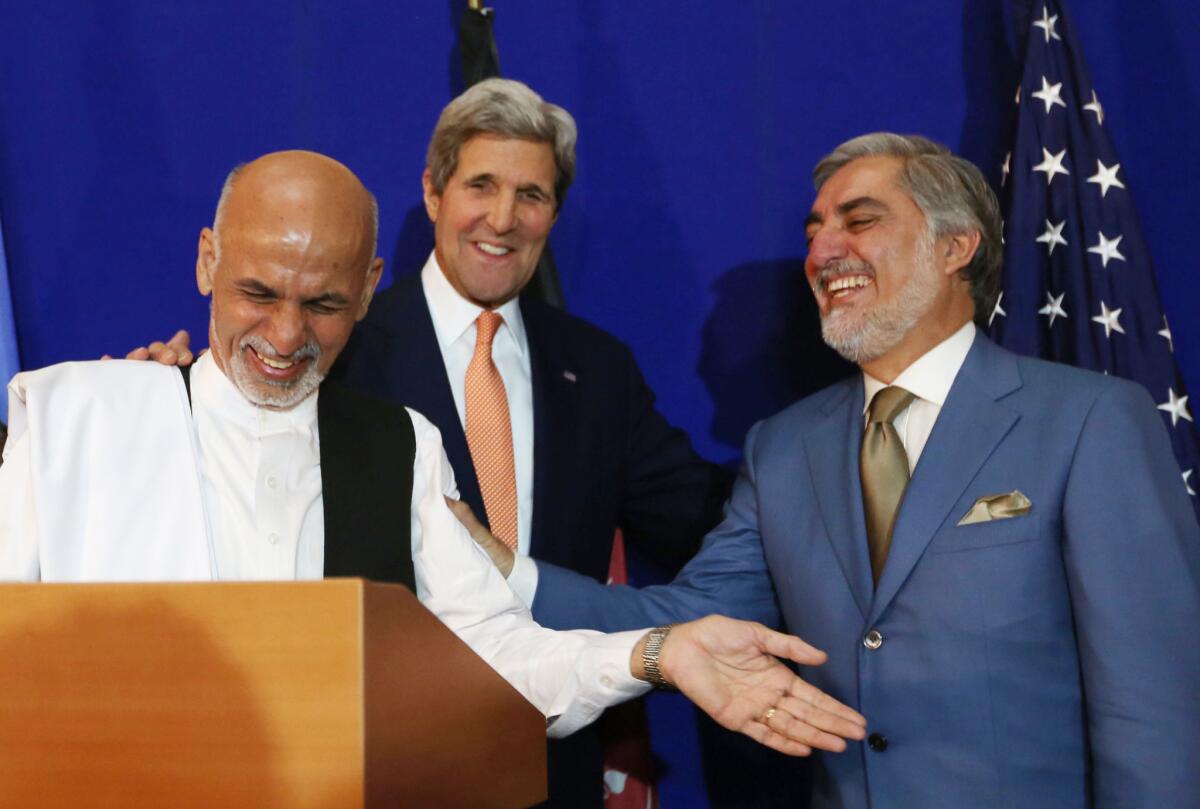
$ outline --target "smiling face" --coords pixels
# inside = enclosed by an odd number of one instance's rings
[[[210,344],[216,364],[251,403],[274,409],[290,409],[313,393],[346,343],[354,323],[364,316],[382,268],[382,259],[372,258],[373,236],[367,192],[347,169],[334,161],[312,153],[290,152],[270,155],[246,166],[240,173],[222,211],[218,235],[206,227],[200,236],[196,276],[201,293],[212,296]]]
[[[434,189],[428,169],[423,177],[425,206],[435,228],[435,252],[439,265],[451,285],[462,297],[486,309],[494,309],[516,296],[531,278],[555,218],[554,182],[556,169],[552,147],[547,143],[480,133],[465,142],[459,151],[456,170],[440,193]]]
[[[874,156],[855,159],[834,173],[821,188],[805,226],[809,251],[804,270],[821,312],[823,337],[830,346],[874,375],[873,366],[886,376],[893,376],[970,319],[973,310],[967,285],[957,274],[973,253],[978,234],[954,235],[933,239],[923,213],[899,182],[902,160],[894,157]]]

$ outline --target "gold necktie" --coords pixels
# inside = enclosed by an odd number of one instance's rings
[[[877,585],[887,559],[896,515],[909,479],[908,458],[892,421],[915,399],[914,394],[901,388],[889,386],[877,392],[871,401],[868,411],[868,422],[863,438],[860,457],[860,474],[873,579]]]
[[[517,546],[517,500],[513,444],[510,417],[504,383],[492,359],[492,341],[503,319],[497,312],[483,311],[476,321],[477,333],[475,352],[465,375],[466,421],[466,436],[492,533],[514,551]]]

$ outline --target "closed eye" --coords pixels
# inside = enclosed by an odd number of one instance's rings
[[[237,288],[240,293],[254,302],[261,303],[277,300],[279,296],[277,292],[269,287],[259,282],[253,281],[246,281],[238,284]]]
[[[313,299],[304,302],[305,307],[315,314],[324,315],[332,315],[337,314],[345,310],[349,304],[348,300],[343,296],[339,294],[329,294]]]

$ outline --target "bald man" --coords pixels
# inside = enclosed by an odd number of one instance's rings
[[[862,738],[863,718],[803,683],[771,655],[814,665],[824,654],[760,626],[715,618],[675,627],[608,635],[585,631],[555,632],[538,627],[445,505],[456,486],[436,429],[417,412],[321,382],[359,319],[365,315],[383,265],[375,255],[377,220],[374,200],[348,168],[309,151],[266,155],[229,174],[211,227],[201,230],[196,270],[200,293],[211,297],[210,350],[188,372],[147,362],[70,363],[19,375],[11,385],[12,440],[0,471],[0,579],[32,581],[314,580],[323,576],[359,576],[406,585],[441,619],[548,717],[551,735],[564,736],[595,718],[603,708],[642,692],[650,682],[672,682],[725,725],[790,754],[845,749],[845,738]]]

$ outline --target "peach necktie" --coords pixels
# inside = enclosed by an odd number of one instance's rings
[[[492,311],[483,311],[476,321],[477,334],[475,352],[465,375],[466,421],[466,436],[487,514],[487,520],[493,534],[514,551],[517,546],[517,500],[512,432],[508,404],[503,380],[492,358],[492,345],[495,335],[503,321],[502,316]]]

